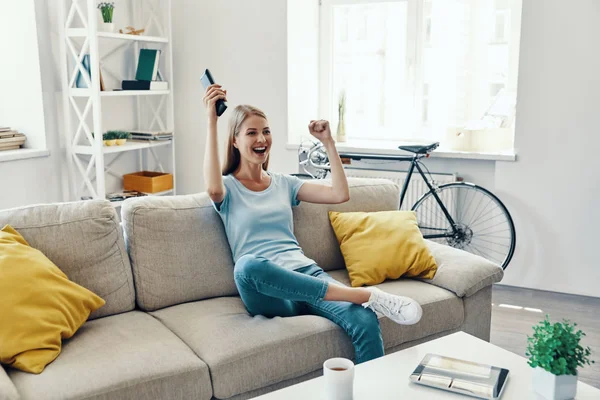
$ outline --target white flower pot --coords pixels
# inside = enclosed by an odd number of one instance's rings
[[[566,400],[575,398],[577,390],[577,376],[571,375],[555,375],[547,371],[540,367],[536,367],[533,371],[532,378],[532,382],[534,391],[548,400]]]
[[[99,27],[99,30],[103,32],[114,32],[114,23],[108,23],[102,22]]]

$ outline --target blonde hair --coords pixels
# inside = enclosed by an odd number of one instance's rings
[[[241,124],[250,116],[255,115],[267,119],[267,118],[264,112],[257,108],[249,105],[238,105],[233,111],[229,121],[229,130],[228,141],[225,156],[225,161],[222,170],[222,175],[228,175],[234,172],[239,166],[241,157],[238,149],[234,145],[234,138],[238,136]],[[263,170],[267,171],[269,160],[269,155],[263,165]]]

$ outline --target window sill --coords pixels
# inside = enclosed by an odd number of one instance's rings
[[[0,162],[11,161],[25,159],[43,157],[47,157],[51,154],[49,150],[41,149],[18,149],[12,150],[0,151]]]
[[[398,149],[398,146],[403,144],[408,145],[414,145],[415,143],[390,142],[381,140],[377,141],[371,140],[349,140],[351,141],[340,143],[336,142],[336,147],[339,152],[348,152],[366,154],[391,155],[408,155],[409,153]],[[499,161],[516,161],[517,156],[514,151],[497,152],[461,151],[445,148],[441,146],[430,154],[430,158],[437,158],[468,159],[476,160]],[[285,149],[296,150],[300,147],[298,143],[288,143]]]

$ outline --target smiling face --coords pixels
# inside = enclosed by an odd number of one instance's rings
[[[257,115],[250,115],[240,124],[239,132],[234,139],[234,145],[240,152],[241,159],[253,164],[257,164],[262,165],[267,161],[272,142],[271,133],[266,119]]]

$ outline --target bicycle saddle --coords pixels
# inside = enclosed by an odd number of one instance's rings
[[[403,146],[399,146],[399,149],[418,154],[425,154],[429,153],[434,150],[439,146],[439,142],[437,142],[427,145],[415,145]]]

